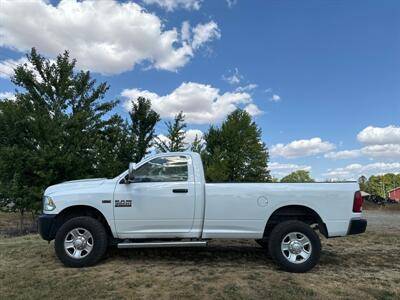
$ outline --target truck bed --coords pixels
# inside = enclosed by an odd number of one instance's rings
[[[327,227],[329,236],[342,236],[347,234],[349,219],[361,216],[352,212],[354,193],[358,188],[358,183],[353,182],[349,183],[205,183],[205,214],[203,232],[203,237],[207,238],[228,237],[237,237],[241,235],[254,238],[262,238],[266,222],[274,211],[279,208],[292,205],[302,205],[313,209],[321,218]]]

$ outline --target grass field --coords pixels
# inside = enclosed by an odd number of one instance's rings
[[[337,239],[323,240],[323,250],[320,264],[311,272],[304,274],[292,274],[280,271],[254,241],[214,241],[208,248],[178,249],[141,249],[123,250],[111,249],[104,260],[95,267],[80,269],[71,269],[63,267],[55,256],[53,245],[41,240],[36,234],[10,238],[0,238],[0,299],[32,299],[42,297],[69,299],[86,298],[121,298],[174,299],[179,298],[208,299],[325,299],[329,298],[354,299],[400,299],[400,214],[379,213],[371,216],[371,222],[367,234]]]

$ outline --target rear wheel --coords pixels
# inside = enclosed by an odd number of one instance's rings
[[[77,217],[69,220],[62,225],[56,234],[55,243],[55,250],[58,257],[63,264],[69,267],[82,267],[94,265],[96,263],[102,258],[106,251],[108,239],[106,231],[103,225],[96,219],[89,217]]]
[[[309,225],[299,221],[285,221],[275,226],[270,235],[269,244],[269,252],[274,261],[283,269],[290,272],[306,272],[313,268],[318,262],[320,257],[321,245],[319,237]]]

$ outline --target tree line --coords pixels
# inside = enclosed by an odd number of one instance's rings
[[[297,170],[281,178],[280,182],[287,183],[311,183],[316,181],[310,176],[310,172],[306,170]]]
[[[383,175],[373,175],[368,178],[368,180],[365,176],[361,176],[358,180],[359,185],[361,190],[373,195],[379,196],[386,199],[389,191],[395,188],[400,187],[400,174],[387,173]]]
[[[269,155],[267,146],[261,141],[261,130],[246,111],[238,109],[227,116],[220,126],[211,126],[202,138],[198,137],[189,145],[185,143],[186,126],[184,112],[178,113],[172,121],[164,122],[167,129],[167,139],[161,140],[156,133],[156,126],[161,120],[160,115],[151,108],[151,99],[142,98],[132,99],[132,107],[126,119],[112,111],[120,101],[105,99],[110,86],[105,82],[97,82],[88,71],[76,70],[76,59],[71,59],[67,51],[59,55],[55,61],[51,61],[40,54],[33,48],[27,56],[28,62],[16,67],[11,80],[17,87],[14,100],[6,99],[0,102],[0,209],[10,211],[18,211],[22,216],[28,212],[38,212],[41,208],[41,199],[45,188],[50,185],[73,179],[100,177],[115,177],[126,169],[129,162],[138,162],[153,149],[160,152],[192,150],[200,153],[203,159],[207,181],[216,182],[267,182],[272,180],[268,168]]]

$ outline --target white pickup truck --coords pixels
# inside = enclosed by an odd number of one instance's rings
[[[50,241],[55,239],[55,250],[58,257],[66,266],[81,267],[93,265],[101,259],[109,245],[115,245],[119,248],[206,246],[209,239],[254,239],[269,252],[271,257],[285,270],[293,272],[307,272],[319,261],[321,246],[319,237],[314,230],[318,229],[327,238],[361,233],[366,230],[367,222],[362,217],[362,198],[356,183],[314,183],[296,184],[274,183],[206,183],[201,158],[197,153],[187,152],[157,154],[144,160],[136,165],[130,164],[128,170],[113,179],[94,179],[70,181],[48,187],[43,196],[43,213],[39,218],[39,231],[43,239]]]

